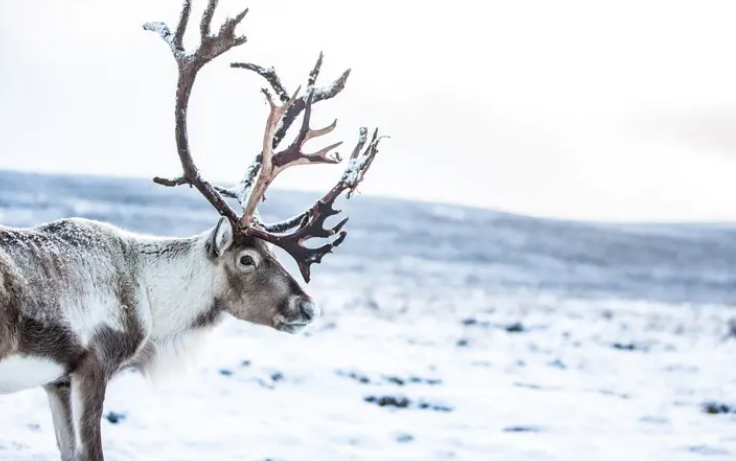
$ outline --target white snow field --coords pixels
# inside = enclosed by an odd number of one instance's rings
[[[131,372],[114,379],[108,391],[102,434],[108,461],[181,461],[504,460],[666,461],[736,460],[736,270],[736,226],[588,224],[535,219],[466,208],[402,202],[358,196],[340,205],[351,218],[346,243],[314,269],[309,290],[323,308],[323,318],[304,335],[295,336],[230,320],[212,334],[198,365],[186,374],[154,384]],[[214,225],[217,215],[193,190],[162,188],[140,180],[55,176],[0,172],[0,224],[23,226],[72,215],[102,219],[134,230],[171,235],[193,234]],[[0,397],[0,461],[58,460],[53,429],[44,393],[36,389]],[[274,191],[263,218],[283,217],[307,205],[314,196]]]

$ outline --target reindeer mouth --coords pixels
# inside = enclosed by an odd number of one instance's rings
[[[281,332],[292,334],[297,334],[301,333],[307,329],[311,322],[298,322],[296,323],[282,323],[276,326],[275,325],[275,329]]]
[[[294,315],[288,317],[282,314],[276,315],[273,321],[273,328],[279,331],[294,334],[298,334],[302,332],[318,318],[319,314],[312,311],[306,314],[303,310],[298,312],[301,315],[293,316]]]
[[[301,296],[294,296],[289,301],[288,306],[283,313],[276,315],[273,320],[274,328],[279,331],[294,334],[302,333],[306,328],[320,317],[321,311],[318,305],[313,302],[310,298]]]

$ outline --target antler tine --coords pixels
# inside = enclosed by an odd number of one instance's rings
[[[208,0],[208,4],[203,13],[200,23],[200,33],[202,38],[206,37],[210,35],[211,23],[219,0]]]
[[[352,197],[353,192],[358,183],[363,180],[363,176],[370,166],[378,151],[378,143],[382,139],[378,137],[378,129],[373,134],[369,147],[365,152],[366,158],[361,165],[357,165],[349,163],[340,179],[339,186],[346,182],[349,186],[352,184],[348,193],[348,198]],[[310,214],[311,209],[282,221],[266,224],[261,224],[262,228],[269,232],[282,233],[299,226],[305,225]],[[364,127],[359,130],[358,140],[349,159],[352,161],[358,158],[362,151],[368,138],[368,129]],[[334,201],[337,197],[345,189],[333,188],[329,193],[322,198],[322,201]],[[358,174],[354,179],[348,176]]]
[[[321,70],[321,67],[323,63],[324,55],[322,51],[320,51],[318,58],[314,65],[312,70],[309,75],[308,80],[308,84],[307,88],[309,89],[313,88],[315,84]]]
[[[387,136],[378,137],[378,131],[376,128],[367,149],[363,153],[362,157],[360,156],[362,147],[365,143],[367,135],[367,128],[361,128],[360,133],[360,139],[358,144],[351,155],[350,162],[341,180],[349,184],[348,198],[350,198],[355,191],[358,184],[362,181],[365,174],[370,167],[378,152],[378,145],[381,139],[389,137]]]
[[[342,143],[335,143],[310,154],[304,153],[302,149],[305,143],[311,139],[328,134],[336,128],[336,121],[324,128],[312,129],[310,126],[313,91],[308,94],[302,125],[294,141],[285,149],[277,153],[273,152],[273,141],[279,122],[295,102],[300,88],[292,96],[284,105],[277,105],[267,89],[262,90],[269,104],[270,108],[263,139],[262,151],[260,158],[256,158],[238,189],[239,200],[244,210],[240,222],[241,229],[251,225],[256,213],[257,205],[264,197],[265,191],[276,177],[287,168],[299,165],[316,164],[334,164],[339,162],[340,158],[337,153],[333,158],[327,155]],[[254,174],[258,177],[253,181]]]
[[[379,138],[375,130],[368,148],[363,153],[363,148],[367,140],[367,129],[363,126],[359,131],[359,139],[350,157],[350,162],[347,166],[336,187],[329,191],[321,200],[325,202],[329,201],[333,202],[343,191],[348,189],[348,198],[350,198],[357,186],[362,180],[365,173],[369,168],[373,161],[378,151],[378,144],[383,137]],[[306,224],[305,220],[309,216],[311,209],[300,214],[279,222],[260,225],[267,231],[280,233],[292,229],[297,226]],[[362,159],[356,161],[362,152],[364,155]]]
[[[248,63],[231,63],[231,68],[241,68],[250,70],[262,76],[269,83],[276,94],[283,103],[290,99],[288,93],[285,89],[279,77],[276,73],[274,67],[265,68],[256,64]]]
[[[313,89],[314,97],[314,103],[330,99],[338,95],[344,88],[351,71],[349,68],[338,78],[330,84],[320,88]],[[291,108],[286,114],[282,123],[279,127],[274,139],[277,146],[284,137],[294,121],[307,106],[307,102],[305,98],[300,98]]]
[[[176,45],[178,49],[183,51],[183,47],[184,45],[183,41],[186,30],[191,12],[191,0],[184,0],[177,27],[174,38]]]
[[[349,218],[344,218],[331,228],[325,228],[325,221],[330,217],[342,212],[334,208],[334,202],[343,192],[348,191],[348,199],[362,180],[378,152],[378,148],[381,138],[376,130],[364,151],[363,149],[367,141],[367,128],[360,128],[359,139],[344,172],[336,185],[307,211],[278,223],[247,227],[244,233],[273,243],[286,251],[295,259],[306,282],[310,281],[310,266],[314,263],[320,263],[323,257],[343,242],[347,235],[347,231],[341,230]],[[328,238],[337,235],[337,238],[316,248],[307,248],[302,244],[312,238]],[[282,233],[297,226],[296,230],[287,234]]]
[[[315,88],[316,81],[320,73],[324,57],[321,51],[319,56],[308,77],[306,94],[294,102],[284,116],[274,136],[273,143],[274,149],[278,146],[295,120],[307,108],[307,99],[312,89],[314,103],[330,99],[338,95],[344,88],[351,71],[347,69],[338,79],[323,87]],[[233,62],[230,67],[249,70],[258,74],[267,81],[281,101],[285,102],[289,100],[288,92],[284,87],[274,67],[265,68],[255,64],[249,63]]]
[[[296,138],[288,148],[280,152],[274,159],[274,163],[279,172],[289,167],[300,164],[317,163],[337,163],[340,161],[339,154],[334,158],[327,157],[328,153],[343,143],[338,142],[311,154],[306,154],[301,151],[305,143],[311,139],[328,134],[336,128],[337,120],[324,128],[314,129],[310,128],[311,114],[314,93],[310,91],[307,97],[307,101],[301,128]]]
[[[274,156],[272,144],[272,140],[280,119],[289,107],[296,99],[299,89],[294,94],[284,105],[277,105],[266,88],[262,89],[270,108],[263,137],[262,151],[249,168],[244,179],[240,184],[237,191],[238,199],[243,209],[243,214],[240,219],[241,227],[249,226],[251,220],[255,215],[257,206],[268,187],[279,172],[274,172],[273,163]]]
[[[235,29],[248,12],[247,8],[234,17],[226,19],[216,35],[210,35],[211,24],[218,1],[209,0],[200,22],[201,42],[198,48],[187,52],[183,46],[183,41],[191,13],[191,0],[184,0],[175,33],[173,35],[164,22],[150,22],[143,25],[144,30],[154,31],[168,44],[177,63],[179,73],[176,92],[175,115],[175,134],[177,149],[183,171],[182,176],[174,179],[156,177],[152,180],[158,184],[170,187],[187,184],[196,188],[215,208],[222,215],[234,222],[238,220],[236,213],[225,201],[216,188],[203,179],[192,158],[188,139],[187,120],[188,103],[195,80],[200,69],[207,63],[229,50],[246,42],[246,36],[235,36]]]

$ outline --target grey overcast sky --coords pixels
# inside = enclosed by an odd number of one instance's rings
[[[227,67],[234,60],[275,66],[290,89],[303,82],[320,49],[326,53],[323,82],[350,66],[353,71],[346,89],[336,100],[316,105],[315,124],[340,119],[332,138],[351,145],[361,124],[390,135],[362,188],[363,193],[467,204],[535,215],[595,220],[736,220],[736,3],[727,0],[505,1],[456,0],[452,2],[379,0],[360,2],[332,0],[220,0],[216,22],[248,5],[251,12],[240,28],[250,42],[211,63],[199,77],[190,107],[190,135],[195,159],[206,176],[236,182],[258,148],[267,111],[256,75]],[[155,34],[141,30],[145,21],[163,20],[175,26],[180,0],[0,0],[0,168],[140,176],[175,175],[180,171],[173,140],[174,62],[166,45]],[[277,187],[315,190],[327,188],[339,175],[341,167],[321,166],[289,170],[276,181]],[[204,0],[195,1],[195,16],[203,8]]]

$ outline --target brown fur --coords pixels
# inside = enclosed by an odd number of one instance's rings
[[[21,287],[22,282],[9,257],[0,249],[0,359],[16,351],[18,347],[18,337],[20,323]]]
[[[288,322],[302,316],[302,312],[289,306],[289,299],[294,296],[310,299],[299,284],[284,268],[278,261],[265,242],[259,239],[236,234],[233,244],[221,255],[214,259],[213,263],[221,265],[229,288],[213,305],[211,309],[198,319],[196,325],[207,325],[220,319],[220,312],[226,312],[238,319],[261,325],[279,328],[274,322],[274,318],[280,318]],[[261,263],[257,270],[246,275],[239,270],[237,260],[243,250],[254,250],[261,258]]]
[[[72,299],[82,297],[84,292],[94,288],[89,283],[103,287],[107,284],[103,278],[107,273],[119,273],[115,293],[121,305],[130,306],[130,311],[122,310],[121,315],[132,315],[132,309],[138,305],[132,294],[132,275],[122,267],[103,268],[98,275],[87,269],[92,264],[108,261],[108,265],[116,266],[112,261],[126,261],[122,256],[125,248],[121,245],[111,245],[113,241],[107,240],[87,222],[62,220],[32,229],[20,229],[0,228],[0,329],[0,359],[12,353],[19,353],[47,357],[66,367],[68,373],[72,372],[88,351],[83,348],[68,326],[64,325],[60,303],[60,293]],[[105,328],[98,333],[100,340],[105,340]],[[91,252],[97,257],[94,263],[88,259]],[[131,339],[141,341],[141,337],[133,335]],[[123,321],[131,328],[133,323]]]

